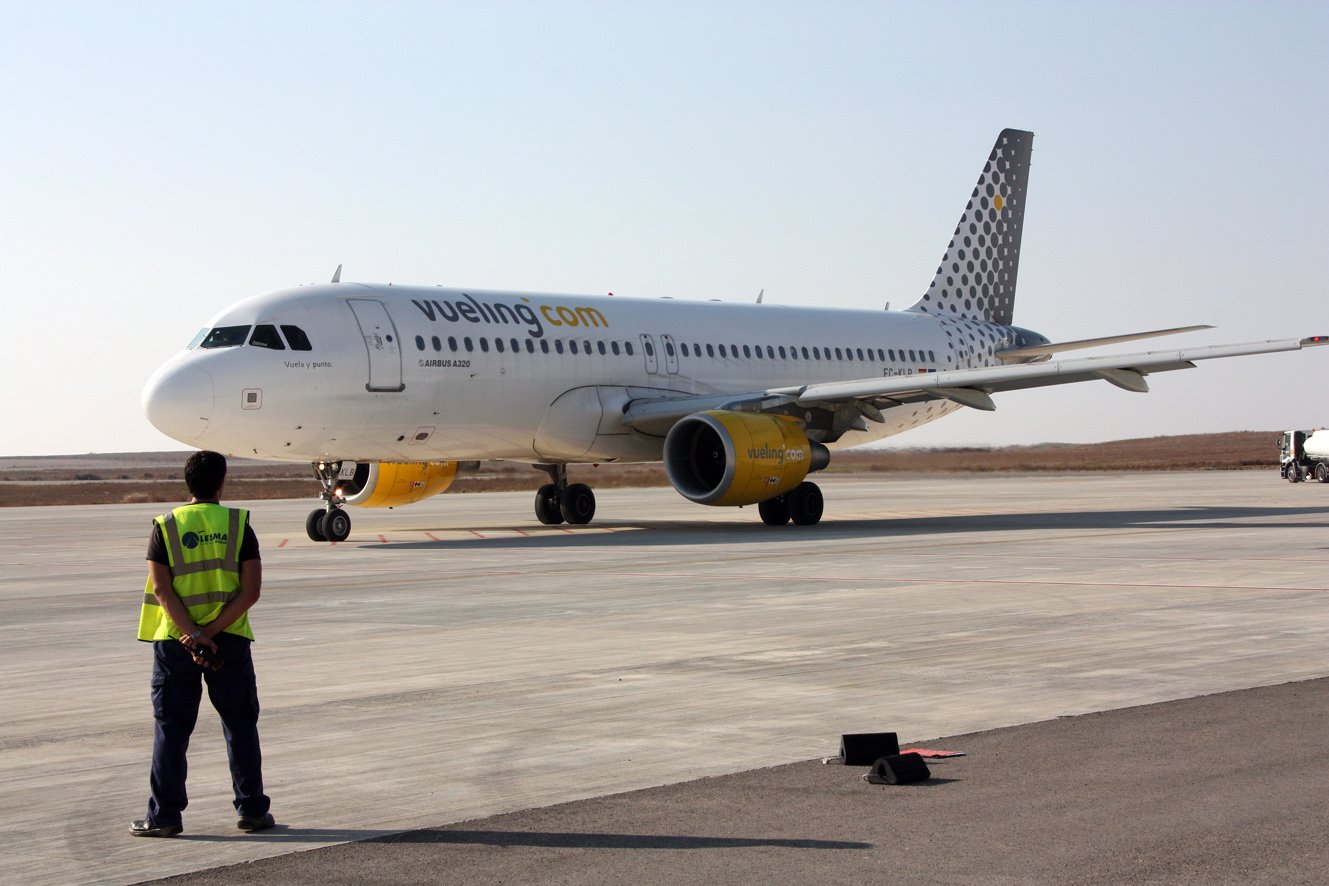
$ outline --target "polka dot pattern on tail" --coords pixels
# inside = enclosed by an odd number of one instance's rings
[[[910,310],[961,320],[993,322],[1009,326],[1012,320],[1033,133],[1010,129],[1001,132],[985,164],[927,293]]]

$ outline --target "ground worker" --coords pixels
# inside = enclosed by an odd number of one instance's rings
[[[262,578],[259,545],[245,511],[219,505],[227,467],[224,455],[202,450],[189,457],[184,471],[191,502],[155,519],[147,555],[149,575],[140,617],[138,639],[154,644],[154,662],[151,689],[155,726],[147,817],[131,823],[130,833],[142,837],[171,837],[183,832],[182,814],[186,806],[187,747],[197,719],[203,682],[221,719],[231,772],[238,829],[249,832],[274,827],[269,797],[264,793],[258,728],[259,704],[250,647],[253,639],[247,612],[259,599]]]

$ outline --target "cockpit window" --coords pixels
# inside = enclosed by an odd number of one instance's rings
[[[233,347],[243,345],[251,328],[247,326],[237,326],[217,327],[210,330],[198,346],[202,348],[218,348]]]
[[[206,326],[198,331],[186,346],[185,350],[191,350],[199,346],[208,334],[210,330]]]
[[[309,351],[313,349],[309,339],[304,331],[300,327],[292,325],[282,325],[281,330],[289,343],[292,350],[301,351]]]
[[[271,325],[257,325],[249,341],[250,346],[279,350],[285,350],[285,346],[277,332],[276,326]]]

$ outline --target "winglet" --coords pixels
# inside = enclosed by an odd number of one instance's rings
[[[764,292],[764,287],[759,293],[756,300],[756,304],[761,304],[763,300]]]
[[[336,269],[332,278],[330,282],[335,283],[339,283],[343,265],[339,264]]]

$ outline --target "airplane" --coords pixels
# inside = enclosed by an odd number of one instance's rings
[[[342,282],[340,265],[330,282],[251,297],[221,311],[148,381],[141,402],[152,425],[181,443],[259,459],[309,461],[321,486],[321,506],[307,516],[306,533],[315,541],[345,541],[352,525],[343,505],[395,508],[440,493],[479,459],[529,462],[550,477],[535,495],[535,515],[541,524],[587,524],[596,513],[590,486],[568,482],[568,464],[662,461],[673,488],[692,502],[714,506],[756,506],[767,525],[818,524],[825,506],[819,487],[805,478],[829,465],[832,448],[865,444],[921,426],[964,408],[993,411],[996,392],[1098,380],[1132,392],[1147,392],[1150,374],[1193,367],[1201,360],[1294,350],[1329,342],[1328,336],[1052,360],[1053,354],[1210,327],[1186,326],[1058,343],[1012,323],[1033,133],[1007,128],[996,138],[928,290],[908,309],[875,311],[728,302],[549,294]]]

